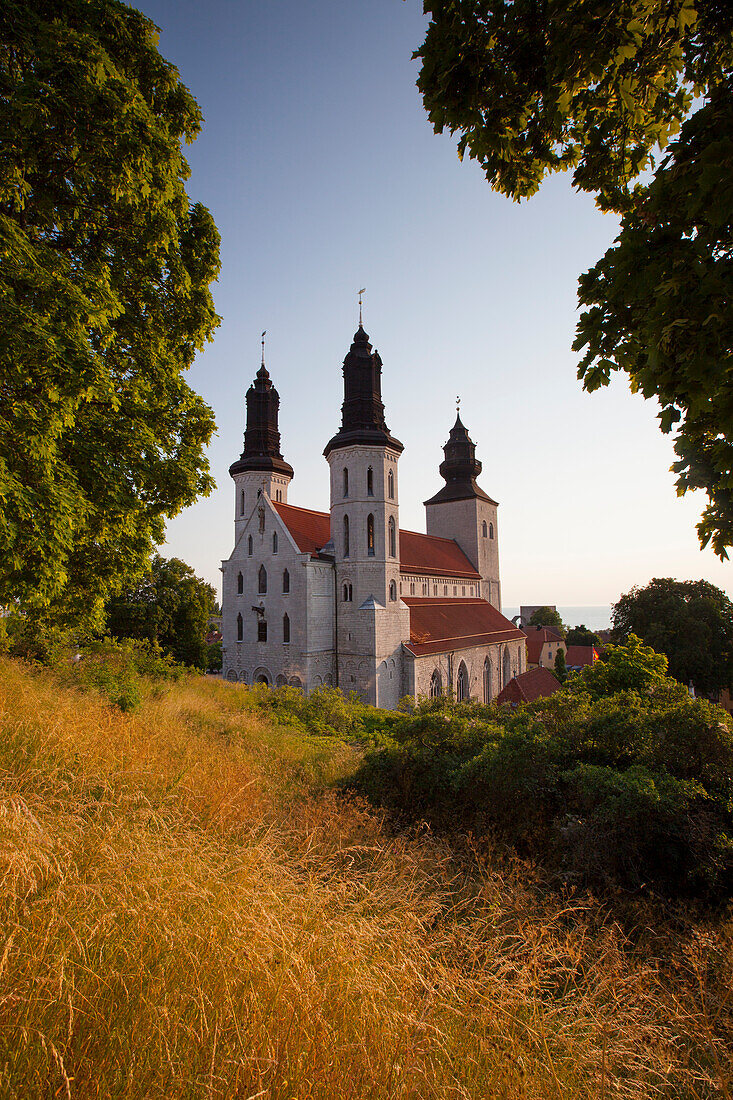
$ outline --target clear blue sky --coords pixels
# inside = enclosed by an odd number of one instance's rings
[[[233,548],[233,495],[227,467],[241,453],[246,389],[258,368],[260,332],[267,328],[267,364],[281,397],[280,424],[284,456],[296,470],[289,501],[300,506],[328,509],[328,469],[321,450],[340,423],[341,366],[357,322],[357,290],[366,285],[364,324],[384,360],[383,389],[389,428],[406,445],[400,466],[401,526],[424,531],[424,501],[439,488],[438,466],[460,393],[463,417],[484,464],[481,484],[498,502],[504,603],[605,604],[653,576],[704,577],[733,594],[730,566],[698,548],[694,527],[705,497],[677,499],[671,473],[672,443],[658,431],[655,405],[629,393],[624,376],[603,392],[587,396],[576,379],[576,357],[570,349],[576,322],[576,277],[598,259],[615,237],[616,223],[560,177],[546,182],[537,198],[518,205],[492,192],[475,163],[459,163],[453,138],[433,135],[415,85],[418,67],[410,56],[423,40],[426,21],[418,0],[266,0],[148,0],[139,6],[162,28],[160,45],[202,107],[206,125],[189,152],[191,197],[210,207],[222,236],[222,273],[214,292],[222,326],[188,378],[214,409],[219,430],[208,452],[218,490],[169,524],[165,555],[181,557],[220,588],[219,564]]]

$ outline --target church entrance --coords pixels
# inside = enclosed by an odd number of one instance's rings
[[[268,677],[264,674],[259,674],[256,678],[255,682],[264,684],[269,685]]]

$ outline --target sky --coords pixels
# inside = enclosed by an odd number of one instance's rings
[[[187,377],[214,409],[218,431],[207,452],[218,489],[169,523],[163,554],[182,558],[220,591],[220,564],[233,548],[234,490],[227,468],[242,453],[246,390],[259,367],[261,331],[267,330],[265,359],[280,396],[281,451],[295,471],[289,503],[328,510],[328,467],[321,450],[341,423],[342,365],[358,322],[357,290],[364,286],[364,325],[383,360],[383,391],[388,427],[406,446],[400,462],[400,525],[425,530],[423,502],[443,484],[437,471],[455,414],[456,397],[484,468],[478,482],[500,505],[498,528],[504,604],[602,605],[656,576],[709,580],[733,595],[732,567],[698,546],[695,526],[706,500],[703,494],[675,496],[672,440],[659,432],[656,403],[631,394],[624,374],[606,390],[586,395],[576,377],[578,355],[571,350],[577,320],[576,281],[612,244],[619,224],[561,176],[550,177],[532,200],[518,204],[493,192],[475,162],[458,160],[454,138],[433,133],[415,84],[419,65],[411,56],[423,41],[427,21],[418,0],[147,0],[138,5],[161,28],[160,53],[175,64],[203,110],[205,122],[199,139],[187,149],[190,198],[209,206],[222,237],[220,277],[213,290],[221,325]]]

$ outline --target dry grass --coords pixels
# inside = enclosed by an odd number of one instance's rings
[[[621,918],[587,896],[561,898],[545,889],[531,868],[503,857],[460,853],[427,834],[396,835],[364,804],[338,800],[328,784],[354,767],[356,751],[337,742],[303,738],[266,726],[247,708],[246,691],[196,679],[176,684],[130,716],[7,661],[0,664],[0,1092],[3,1097],[299,1098],[494,1098],[731,1097],[731,924],[637,909]]]

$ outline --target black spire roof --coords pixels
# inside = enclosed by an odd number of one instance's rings
[[[436,495],[424,502],[426,506],[435,503],[474,498],[483,499],[493,504],[497,504],[476,484],[476,477],[481,473],[482,464],[475,456],[475,446],[458,414],[456,421],[450,432],[448,441],[444,447],[445,458],[439,468],[441,475],[447,483]]]
[[[280,434],[278,428],[279,395],[272,382],[263,361],[254,381],[248,390],[246,396],[247,413],[244,440],[244,449],[240,458],[229,467],[230,475],[246,471],[277,472],[292,478],[294,473],[292,467],[285,462],[280,451]]]
[[[399,452],[404,449],[402,444],[389,433],[384,416],[384,406],[381,399],[381,374],[382,362],[377,350],[373,351],[367,334],[360,323],[343,365],[344,389],[344,399],[342,407],[342,425],[339,431],[329,442],[324,451],[326,458],[333,450],[355,445],[387,445]]]

